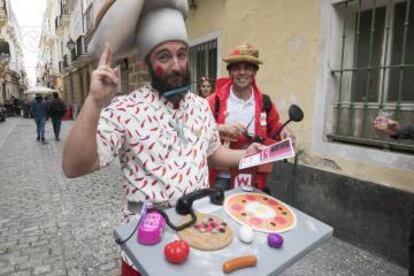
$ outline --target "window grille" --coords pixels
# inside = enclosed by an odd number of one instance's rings
[[[192,86],[192,91],[198,94],[198,80],[203,76],[208,76],[212,83],[213,86],[217,75],[217,38],[191,47],[190,50],[190,67]]]
[[[346,0],[334,6],[341,23],[341,32],[338,55],[338,63],[331,72],[334,78],[337,93],[334,105],[335,116],[332,133],[327,136],[330,140],[351,143],[397,151],[414,152],[414,141],[406,140],[394,140],[374,130],[372,124],[373,120],[382,112],[388,113],[392,118],[403,124],[414,123],[414,5],[413,0],[400,1],[396,0]]]

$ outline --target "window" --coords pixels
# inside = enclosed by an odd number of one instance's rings
[[[76,51],[78,56],[87,54],[87,48],[84,40],[84,36],[79,36],[76,41]]]
[[[217,75],[217,38],[191,47],[190,50],[190,66],[192,85],[192,91],[194,92],[198,91],[198,80],[203,76],[208,76],[212,82],[213,86]]]
[[[414,50],[414,2],[397,0],[349,0],[341,2],[334,7],[341,22],[341,34],[336,56],[337,62],[332,73],[334,78],[337,96],[334,106],[335,116],[332,133],[328,135],[331,140],[384,148],[397,151],[414,152],[414,143],[410,141],[393,140],[375,131],[371,125],[377,114],[386,112],[395,120],[405,123],[414,123]]]
[[[390,70],[389,92],[388,99],[392,101],[397,101],[400,96],[402,101],[407,101],[414,102],[414,47],[414,4],[412,1],[410,8],[406,41],[404,41],[405,32],[403,26],[404,26],[407,3],[400,3],[395,5],[395,10],[393,32],[392,48],[393,50],[391,54],[391,65],[396,66],[400,64],[407,64],[411,65],[404,69],[404,76],[401,83],[399,83],[400,71],[397,67]],[[399,96],[400,84],[401,86],[401,95]],[[402,48],[404,44],[405,49]]]
[[[87,6],[83,6],[86,7],[87,7],[85,11],[83,17],[84,15],[84,30],[88,33],[93,29],[94,25],[93,5],[93,3],[91,3]]]

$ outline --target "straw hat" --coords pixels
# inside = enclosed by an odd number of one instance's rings
[[[235,63],[244,62],[251,63],[257,66],[264,63],[259,59],[259,51],[251,45],[249,44],[243,44],[235,47],[236,48],[231,49],[228,55],[229,56],[224,57],[222,60],[230,65]]]

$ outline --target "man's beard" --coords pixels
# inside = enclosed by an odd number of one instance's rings
[[[162,77],[159,77],[151,67],[149,70],[151,80],[151,84],[153,88],[159,92],[161,96],[162,95],[167,91],[189,85],[191,81],[190,79],[190,75],[189,71],[185,72],[174,72],[169,74]],[[166,80],[166,79],[173,78],[175,77],[181,77],[182,80],[174,84],[168,84]]]

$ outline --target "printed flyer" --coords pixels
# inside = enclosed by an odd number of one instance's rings
[[[291,158],[295,156],[295,152],[292,143],[291,138],[289,138],[284,140],[268,146],[261,152],[246,156],[240,161],[239,165],[239,169],[244,169],[280,160]]]

